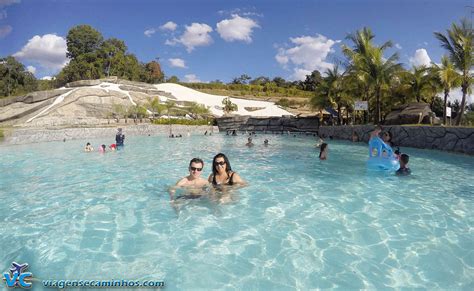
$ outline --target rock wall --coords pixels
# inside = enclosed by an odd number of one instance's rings
[[[301,117],[301,118],[290,116],[292,117],[261,117],[239,116],[230,116],[218,118],[216,120],[220,131],[234,130],[245,131],[284,131],[307,132],[317,132],[319,124],[319,117]]]
[[[446,151],[450,151],[474,155],[474,128],[468,128],[425,126],[383,126],[383,131],[388,131],[392,133],[393,137],[392,141],[396,146],[405,147],[411,147],[427,149],[434,149]],[[336,139],[340,139],[351,140],[354,132],[356,133],[360,141],[368,142],[370,132],[374,129],[374,125],[362,125],[358,126],[323,126],[319,127],[319,135],[324,138],[331,136]]]

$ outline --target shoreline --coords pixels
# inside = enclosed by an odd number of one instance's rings
[[[97,138],[109,138],[116,135],[117,128],[122,128],[123,132],[126,136],[169,135],[170,129],[170,125],[153,125],[149,124],[129,125],[120,124],[120,125],[109,127],[100,126],[96,127],[69,127],[47,128],[8,128],[5,132],[5,138],[0,142],[0,146],[7,145],[16,145],[43,142],[70,140]],[[202,135],[207,131],[211,131],[215,133],[219,132],[218,126],[200,125],[182,125],[172,124],[172,134],[181,134],[184,136],[188,134],[198,134]]]

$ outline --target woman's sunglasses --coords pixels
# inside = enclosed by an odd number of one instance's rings
[[[198,172],[202,171],[202,168],[190,167],[190,170],[193,171],[198,171]]]
[[[224,161],[220,161],[222,162],[215,162],[214,165],[216,166],[220,165],[221,166],[225,165],[227,163]]]

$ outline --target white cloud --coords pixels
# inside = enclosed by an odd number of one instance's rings
[[[185,82],[192,83],[201,83],[202,81],[197,78],[198,77],[194,74],[188,74],[184,76]]]
[[[50,76],[45,76],[40,79],[42,80],[50,80],[54,79]]]
[[[217,25],[217,31],[221,37],[226,41],[230,42],[237,41],[243,41],[249,44],[252,40],[251,36],[254,28],[258,28],[259,26],[255,21],[249,18],[244,18],[234,14],[231,19],[227,19],[220,21]]]
[[[192,23],[190,26],[186,26],[186,29],[182,36],[178,39],[166,40],[165,44],[170,45],[174,45],[180,43],[184,45],[189,53],[195,48],[199,46],[205,46],[210,45],[213,41],[209,33],[213,31],[213,30],[209,25],[205,24],[196,23]]]
[[[187,68],[185,64],[185,61],[183,59],[175,58],[172,58],[168,59],[170,63],[171,67],[183,68]]]
[[[317,35],[316,37],[306,36],[291,38],[290,39],[293,44],[293,47],[287,48],[280,48],[275,58],[279,64],[286,68],[292,67],[294,72],[291,78],[295,80],[305,80],[305,76],[302,75],[306,72],[311,72],[314,70],[318,70],[322,73],[328,69],[332,68],[333,64],[326,61],[328,54],[334,52],[332,48],[333,45],[340,42],[339,40],[332,40],[322,35]]]
[[[152,28],[150,29],[148,29],[144,31],[144,33],[147,37],[151,37],[155,32],[156,34],[156,29]]]
[[[7,18],[7,12],[5,10],[1,10],[3,11],[0,11],[0,20],[3,19]]]
[[[17,3],[19,3],[22,1],[20,0],[0,0],[0,8],[6,6]]]
[[[41,36],[37,35],[30,39],[26,45],[19,51],[12,55],[17,58],[29,60],[38,63],[44,68],[52,70],[58,70],[65,66],[69,61],[66,55],[67,48],[65,39],[54,34],[48,34]]]
[[[426,50],[427,49],[417,49],[413,57],[409,58],[409,60],[410,64],[417,67],[420,66],[424,65],[425,66],[430,66],[431,64],[431,60]]]
[[[168,21],[168,22],[164,24],[161,26],[160,27],[161,30],[164,30],[175,31],[177,27],[177,24],[171,21]]]
[[[402,49],[402,46],[398,43],[396,43],[395,46],[395,48],[400,49],[398,50]]]
[[[27,71],[32,72],[30,73],[35,74],[36,72],[36,68],[33,66],[27,66]]]
[[[9,34],[11,33],[12,29],[13,28],[9,25],[3,25],[5,26],[0,26],[0,38],[4,38],[5,37]]]

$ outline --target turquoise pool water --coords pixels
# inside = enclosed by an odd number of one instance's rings
[[[86,140],[0,147],[0,219],[1,223],[0,250],[1,272],[6,271],[12,261],[28,262],[35,278],[43,279],[163,279],[168,290],[205,288],[240,289],[299,289],[340,287],[344,289],[367,288],[385,288],[474,289],[474,157],[433,151],[404,149],[411,157],[412,177],[398,177],[391,174],[366,171],[367,145],[338,141],[329,141],[329,161],[318,161],[314,138],[303,136],[256,135],[254,148],[245,147],[246,138],[215,135],[210,137],[199,136],[170,139],[163,137],[128,137],[124,151],[103,154],[81,152]],[[249,186],[232,193],[232,203],[220,204],[204,198],[182,201],[177,210],[171,206],[166,189],[187,173],[188,162],[193,157],[199,156],[206,162],[203,176],[209,176],[212,157],[219,152],[227,153],[234,170],[249,182]],[[270,138],[270,147],[262,146],[264,137]],[[95,146],[108,140],[90,140]]]

